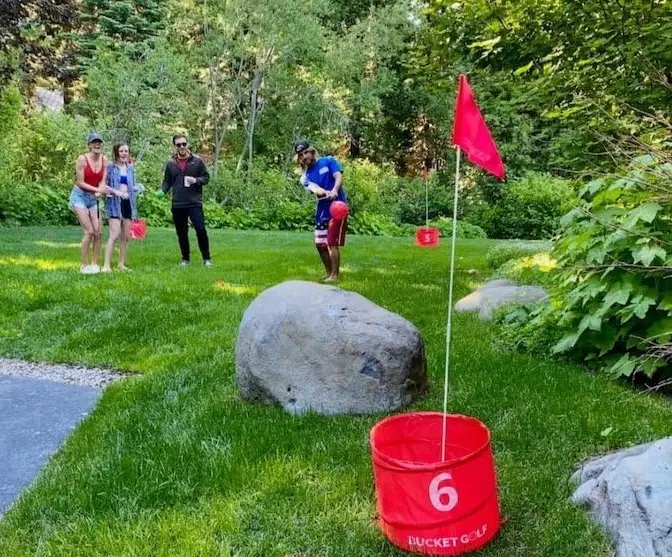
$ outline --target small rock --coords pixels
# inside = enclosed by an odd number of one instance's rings
[[[426,391],[427,381],[424,343],[417,329],[407,320],[378,306],[360,295],[330,286],[301,281],[288,281],[262,292],[247,309],[240,326],[236,348],[236,375],[241,394],[247,400],[280,405],[288,412],[299,413],[311,410],[323,414],[366,414],[395,410],[410,403],[414,396]]]
[[[574,504],[586,506],[592,519],[608,531],[616,549],[616,557],[672,557],[672,436],[659,441],[638,446],[594,460],[586,464],[571,477],[579,486],[571,499]]]
[[[536,286],[518,285],[507,279],[497,279],[489,282],[459,301],[455,306],[455,311],[459,312],[478,311],[481,319],[490,320],[495,310],[510,303],[523,303],[548,301],[548,294],[544,289]]]

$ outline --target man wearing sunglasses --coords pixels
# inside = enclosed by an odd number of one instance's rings
[[[162,187],[156,191],[157,197],[162,198],[168,191],[172,189],[172,213],[182,257],[180,265],[185,266],[190,265],[190,245],[188,235],[188,226],[189,220],[195,229],[199,248],[206,268],[212,266],[209,248],[209,238],[206,230],[203,206],[202,188],[209,182],[209,175],[207,167],[202,159],[192,154],[189,148],[186,136],[178,134],[173,136],[173,144],[176,152],[166,165]]]

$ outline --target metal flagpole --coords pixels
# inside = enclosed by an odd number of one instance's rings
[[[451,327],[453,303],[453,292],[455,261],[455,249],[457,229],[458,192],[460,168],[460,160],[461,150],[458,145],[456,152],[456,162],[455,183],[454,200],[453,225],[451,249],[449,290],[448,307],[448,316],[446,334],[446,352],[444,382],[443,418],[442,431],[441,461],[444,462],[445,458],[447,434],[446,430],[447,426],[448,377],[449,373],[450,350],[451,334]]]
[[[423,177],[425,185],[426,201],[426,229],[429,228],[428,223],[428,179],[426,171],[426,167],[423,172]]]

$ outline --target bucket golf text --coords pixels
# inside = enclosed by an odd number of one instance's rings
[[[448,549],[452,549],[464,545],[470,544],[484,537],[487,530],[487,524],[484,525],[472,532],[458,536],[450,537],[425,538],[417,536],[408,536],[408,544],[409,548]]]

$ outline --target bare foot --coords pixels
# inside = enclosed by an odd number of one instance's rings
[[[334,282],[338,280],[338,277],[336,276],[329,276],[324,279],[324,282]]]
[[[131,269],[124,265],[119,265],[118,268],[118,270],[122,271],[126,271],[128,272],[132,271]]]
[[[111,273],[112,271],[110,267],[106,266],[104,266],[101,270],[102,273]]]

